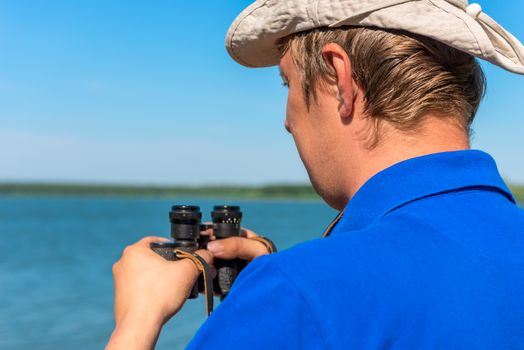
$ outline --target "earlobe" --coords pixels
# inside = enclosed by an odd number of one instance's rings
[[[323,47],[322,52],[325,62],[332,67],[335,74],[335,81],[339,103],[339,113],[342,118],[349,118],[352,114],[354,106],[354,95],[356,91],[353,86],[353,80],[350,60],[347,54],[343,48],[337,44],[331,43]]]

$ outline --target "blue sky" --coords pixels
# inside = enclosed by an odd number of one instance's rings
[[[307,178],[291,138],[284,130],[286,89],[281,86],[277,68],[247,69],[233,62],[224,50],[224,37],[230,23],[250,1],[179,1],[157,0],[152,1],[94,0],[75,1],[1,0],[0,8],[0,181],[51,181],[154,184],[189,184],[230,183],[257,184],[281,182],[306,182]],[[488,80],[488,94],[474,124],[473,146],[487,151],[494,155],[504,176],[510,181],[524,184],[524,77],[508,73],[489,64],[483,64]],[[486,12],[523,41],[524,25],[520,17],[524,12],[524,2],[520,0],[480,2]]]

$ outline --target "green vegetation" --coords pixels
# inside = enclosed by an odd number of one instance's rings
[[[26,183],[22,184],[0,184],[0,195],[23,196],[45,195],[58,196],[137,196],[160,197],[178,197],[182,196],[193,197],[213,197],[267,199],[275,198],[306,199],[320,199],[310,185],[277,185],[255,186],[233,186],[229,185],[223,186],[184,187],[180,186],[171,187],[167,186],[131,186],[109,185],[67,184],[30,184]],[[509,187],[519,203],[524,201],[524,186],[513,186]]]
[[[514,196],[517,201],[517,202],[524,203],[524,186],[520,186],[510,185],[510,189]]]
[[[161,197],[189,196],[194,197],[218,197],[241,198],[282,198],[305,199],[317,199],[319,198],[310,185],[278,185],[256,186],[213,186],[191,187],[141,186],[101,185],[75,184],[26,184],[0,184],[0,195],[25,196],[41,195],[62,196],[138,196]]]

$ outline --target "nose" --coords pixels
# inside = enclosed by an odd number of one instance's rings
[[[290,126],[287,119],[286,118],[284,125],[285,123],[285,128],[287,132],[291,134],[291,131]]]

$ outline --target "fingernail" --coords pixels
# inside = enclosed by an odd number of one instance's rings
[[[209,241],[207,245],[207,249],[213,253],[217,253],[221,251],[223,249],[223,245],[218,241]]]

